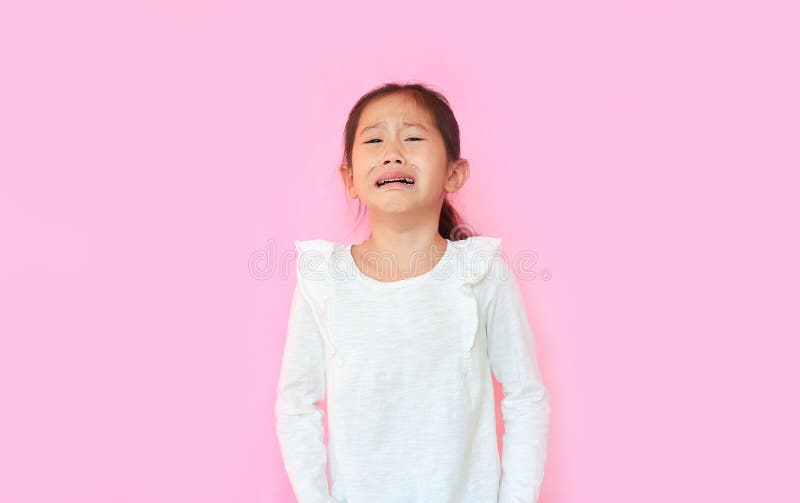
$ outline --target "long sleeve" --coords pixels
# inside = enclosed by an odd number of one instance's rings
[[[492,370],[503,389],[501,407],[505,428],[502,440],[503,452],[500,484],[498,494],[498,503],[534,503],[538,500],[544,475],[550,412],[548,391],[543,383],[537,360],[534,337],[526,314],[524,301],[516,277],[503,260],[504,272],[497,275],[497,292],[488,309],[487,322],[488,354]]]
[[[298,503],[336,503],[329,493],[327,471],[327,450],[324,443],[322,418],[325,413],[315,404],[325,398],[325,366],[323,341],[308,302],[303,295],[299,281],[292,296],[287,334],[278,384],[275,411],[278,438],[284,464]]]

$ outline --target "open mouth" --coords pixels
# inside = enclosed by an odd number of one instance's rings
[[[414,181],[412,178],[402,177],[397,178],[390,178],[379,180],[375,183],[376,187],[381,187],[388,184],[395,183],[403,184],[408,185],[414,185]]]

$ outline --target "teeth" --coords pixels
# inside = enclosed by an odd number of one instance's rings
[[[377,184],[379,187],[387,183],[396,181],[400,181],[404,182],[408,184],[413,184],[414,182],[412,179],[408,178],[389,178],[391,179],[380,180]]]

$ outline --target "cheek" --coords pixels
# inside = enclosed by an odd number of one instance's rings
[[[358,162],[363,163],[367,163],[372,162],[372,158],[378,155],[379,149],[374,146],[366,145],[355,145],[352,152],[352,158],[354,164]]]
[[[367,154],[361,153],[357,154],[354,152],[352,156],[352,163],[353,167],[354,177],[359,177],[368,172],[370,168],[376,162]]]
[[[356,187],[360,187],[364,186],[369,183],[367,176],[367,170],[356,164],[354,158],[353,175],[353,183]]]
[[[432,176],[443,178],[446,170],[447,162],[446,154],[442,149],[438,149],[431,148],[419,153],[419,156],[414,156],[417,161],[428,169],[437,173]]]

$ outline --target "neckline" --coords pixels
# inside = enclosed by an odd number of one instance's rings
[[[346,253],[349,264],[354,269],[356,277],[360,280],[371,285],[382,288],[397,288],[421,283],[426,281],[439,275],[441,270],[445,268],[446,262],[450,260],[454,248],[453,243],[445,237],[446,245],[444,253],[432,268],[424,273],[414,276],[391,281],[382,281],[374,278],[361,271],[357,264],[352,252],[353,243],[348,244],[346,248]]]

